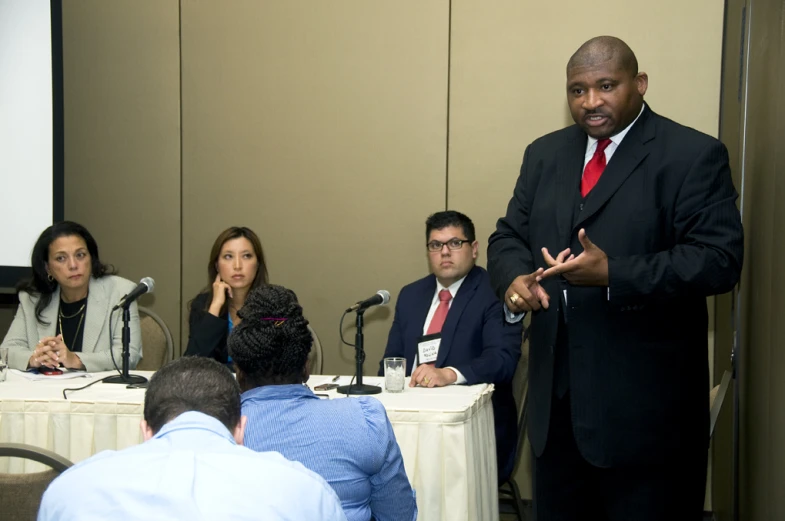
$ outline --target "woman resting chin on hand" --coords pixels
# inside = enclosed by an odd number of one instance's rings
[[[210,254],[207,273],[208,287],[190,302],[189,323],[189,338],[185,356],[199,356],[210,357],[233,368],[232,362],[227,350],[227,339],[229,332],[242,321],[237,312],[243,305],[250,290],[268,283],[268,277],[263,250],[258,236],[247,227],[231,227],[221,233],[215,241]]]

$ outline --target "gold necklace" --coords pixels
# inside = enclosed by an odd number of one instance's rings
[[[68,316],[64,315],[62,311],[61,307],[59,311],[59,316],[62,318],[70,319],[75,317],[81,313],[84,309],[86,304],[83,304],[79,309],[77,312],[72,315]]]
[[[66,348],[73,351],[74,345],[77,338],[86,313],[83,313],[80,318],[77,328],[72,340],[71,344],[66,344]],[[86,304],[83,304],[77,313],[69,317],[62,314],[62,312],[59,312],[58,322],[59,322],[60,333],[64,336],[64,333],[62,323],[62,318],[70,319],[75,317],[84,310]]]

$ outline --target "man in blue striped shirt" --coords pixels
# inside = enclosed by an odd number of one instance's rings
[[[383,405],[373,397],[331,400],[320,400],[303,383],[307,378],[307,358],[313,341],[294,292],[279,286],[268,285],[252,290],[238,314],[243,319],[229,337],[228,346],[236,367],[237,378],[242,390],[242,411],[248,418],[246,445],[256,451],[274,450],[320,474],[337,491],[348,521],[415,521],[418,512],[414,492],[406,475],[400,450]]]
[[[53,482],[44,494],[38,517],[38,521],[171,519],[196,520],[325,520],[346,521],[335,493],[319,475],[275,453],[259,453],[242,446],[246,419],[241,416],[239,387],[228,369],[212,359],[185,357],[166,365],[152,377],[145,397],[143,430],[146,443],[120,451],[104,451],[72,467]]]

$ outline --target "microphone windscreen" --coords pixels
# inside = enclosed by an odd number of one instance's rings
[[[147,293],[153,293],[154,291],[155,284],[154,280],[150,277],[145,277],[139,281],[141,282],[139,283],[145,284],[148,288]]]

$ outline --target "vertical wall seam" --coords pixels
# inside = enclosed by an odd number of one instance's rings
[[[183,50],[182,41],[182,0],[178,0],[178,48],[179,70],[179,171],[179,251],[179,294],[178,305],[179,331],[177,348],[176,353],[182,354],[182,341],[184,333],[183,329],[184,289],[183,281],[184,255],[184,249],[183,245],[184,239],[184,219],[183,204],[184,200],[183,193],[183,94],[183,63],[182,54]]]
[[[448,46],[447,51],[447,91],[446,102],[447,106],[446,123],[446,136],[445,159],[445,200],[444,202],[445,210],[449,209],[449,190],[450,168],[450,124],[451,102],[450,96],[451,92],[451,56],[452,44],[451,40],[452,22],[452,0],[448,0],[448,29],[447,42]]]

